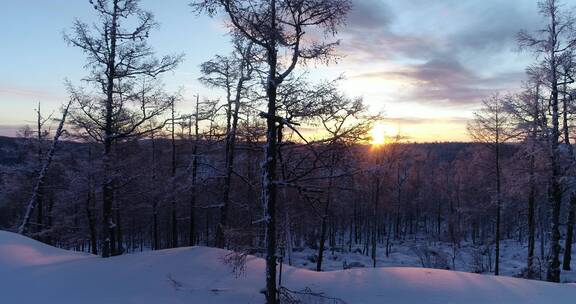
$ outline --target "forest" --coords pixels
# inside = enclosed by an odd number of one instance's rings
[[[292,291],[282,286],[282,263],[319,272],[355,268],[371,268],[402,265],[498,275],[553,282],[573,282],[574,225],[576,221],[576,156],[573,148],[576,96],[576,14],[557,0],[541,0],[538,4],[543,27],[534,32],[518,28],[517,51],[532,55],[522,87],[485,96],[467,126],[470,142],[415,142],[406,134],[387,134],[383,129],[387,113],[371,110],[362,96],[349,96],[341,86],[343,78],[319,79],[310,75],[314,64],[336,64],[339,45],[338,36],[354,3],[350,0],[196,0],[189,2],[190,17],[200,15],[224,19],[229,35],[231,53],[217,54],[199,66],[201,84],[221,95],[217,100],[198,95],[189,100],[181,91],[166,91],[163,76],[178,69],[185,54],[157,55],[148,41],[158,28],[153,14],[137,0],[89,0],[84,7],[97,15],[97,19],[72,21],[61,41],[85,56],[85,78],[65,81],[69,97],[55,114],[44,111],[40,102],[35,110],[34,123],[19,130],[18,137],[0,137],[0,229],[22,234],[52,246],[113,259],[121,255],[192,246],[214,247],[229,250],[222,262],[241,274],[252,255],[265,260],[265,303],[290,303]]]

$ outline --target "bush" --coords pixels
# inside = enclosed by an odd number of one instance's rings
[[[419,259],[421,263],[422,267],[426,268],[445,269],[450,269],[448,262],[448,259],[445,253],[425,246],[416,246],[412,247],[412,251],[416,254]]]

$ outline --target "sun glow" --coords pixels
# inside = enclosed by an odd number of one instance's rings
[[[378,123],[373,128],[370,133],[371,133],[371,144],[374,145],[382,145],[386,143],[387,139],[396,136],[398,132],[396,128],[390,125]]]

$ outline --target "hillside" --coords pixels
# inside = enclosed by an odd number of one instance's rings
[[[248,256],[245,274],[237,278],[221,260],[228,252],[223,250],[201,247],[173,249],[114,257],[106,260],[94,256],[61,250],[12,233],[0,231],[0,303],[167,303],[263,303],[264,298],[260,292],[264,282],[264,260]],[[509,303],[572,303],[576,297],[576,286],[571,284],[557,284],[504,277],[497,277],[449,271],[417,268],[395,268],[359,269],[321,273],[285,266],[283,280],[289,289],[297,291],[306,289],[351,303]]]

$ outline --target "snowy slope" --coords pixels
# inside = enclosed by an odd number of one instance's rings
[[[28,266],[46,265],[71,261],[91,257],[93,255],[59,249],[20,235],[4,231],[0,231],[0,270],[1,274],[10,269],[24,268]]]
[[[144,303],[263,303],[264,297],[259,293],[264,284],[264,260],[249,256],[246,275],[236,278],[221,260],[227,251],[216,249],[199,247],[175,249],[121,256],[108,259],[56,249],[18,235],[0,231],[0,303]],[[359,269],[318,273],[298,268],[284,267],[284,280],[286,286],[293,290],[309,288],[315,292],[322,292],[328,296],[339,298],[349,303],[436,303],[440,304],[455,303],[522,303],[576,303],[576,285],[554,284],[503,277],[497,277],[439,270],[408,268]]]

